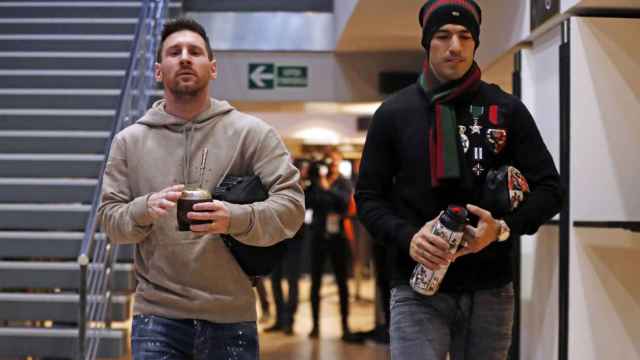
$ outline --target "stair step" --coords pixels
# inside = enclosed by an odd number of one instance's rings
[[[0,261],[0,288],[11,289],[68,289],[66,290],[78,289],[80,285],[80,272],[78,262],[47,262],[25,261]],[[111,287],[113,291],[125,291],[130,292],[135,289],[135,282],[133,268],[133,264],[125,263],[114,263]]]
[[[28,18],[0,18],[0,34],[134,34],[137,21],[135,18],[125,19],[91,18],[60,18],[52,19],[50,18],[38,19]]]
[[[103,18],[138,18],[140,9],[141,2],[137,1],[51,1],[31,2],[16,1],[4,2],[0,2],[0,12],[3,18],[81,18],[85,17],[94,18],[98,17]],[[168,10],[168,17],[174,17],[181,13],[181,6],[177,3],[171,3]]]
[[[11,177],[15,178],[36,177],[54,177],[77,178],[97,178],[99,174],[104,157],[103,155],[85,154],[8,154],[0,153],[0,177]]]
[[[13,0],[0,0],[0,3],[14,3],[18,2],[22,4],[35,3],[45,3],[49,4],[60,3],[64,2],[69,4],[70,0]],[[110,0],[72,0],[78,3],[88,3],[92,2],[99,3],[103,3]],[[116,0],[119,2],[135,2],[140,3],[140,0]],[[180,0],[172,0],[172,2],[180,2]],[[69,6],[71,5],[66,5]]]
[[[0,320],[21,321],[55,321],[73,323],[78,322],[79,300],[79,295],[74,293],[0,293]],[[129,296],[117,295],[111,298],[110,312],[112,321],[127,321],[129,314]],[[88,304],[95,303],[96,301],[103,302],[102,298],[91,296],[86,299]]]
[[[79,231],[84,230],[91,205],[75,204],[10,204],[4,203],[0,205],[0,229],[9,230],[54,230],[71,231],[75,230]]]
[[[129,52],[132,43],[131,39],[127,40],[91,39],[89,34],[86,39],[73,40],[61,39],[4,39],[0,37],[0,49],[7,51],[87,51],[98,52],[102,51],[107,52]]]
[[[77,345],[78,333],[77,328],[35,328],[13,327],[0,328],[0,357],[46,356],[47,357],[76,358],[78,349]],[[125,330],[101,329],[99,330],[91,330],[87,332],[88,337],[94,337],[99,336],[101,340],[97,350],[97,358],[119,358],[125,355],[127,338]]]
[[[95,188],[97,183],[97,179],[77,179],[43,178],[0,178],[0,203],[64,203],[92,203]]]
[[[33,71],[33,74],[26,75],[20,74],[20,69],[10,69],[0,71],[0,84],[2,84],[2,88],[9,89],[59,89],[63,87],[66,89],[110,89],[119,90],[122,86],[125,71],[113,71],[119,73],[114,75],[102,75],[97,70],[93,76],[90,71],[85,71],[87,75],[73,75],[79,71],[68,71],[67,74],[56,75],[52,74],[38,74],[38,71]]]
[[[3,18],[79,18],[87,17],[90,18],[100,17],[109,18],[138,18],[141,3],[138,1],[134,2],[130,1],[120,1],[86,2],[82,1],[70,2],[44,2],[0,2],[0,12]]]
[[[83,203],[87,204],[92,202],[97,181],[96,179],[71,179],[49,178],[0,178],[0,203]]]
[[[97,109],[108,110],[117,108],[120,96],[120,90],[114,89],[0,89],[0,114],[3,110],[22,109],[58,109],[89,110]],[[161,98],[159,90],[155,90],[150,95],[149,104]],[[137,101],[136,95],[132,95],[132,102]]]
[[[45,70],[116,70],[125,71],[129,61],[129,51],[117,52],[88,52],[84,51],[78,52],[44,51],[0,51],[0,69],[22,69]]]
[[[0,231],[0,258],[9,259],[22,259],[41,258],[74,260],[78,257],[84,234],[83,232],[28,231]],[[133,262],[135,248],[134,244],[118,245],[118,256],[117,258],[119,262]],[[95,240],[99,242],[105,240],[105,235],[102,233],[96,233]]]
[[[57,130],[61,131],[70,130],[99,131],[110,131],[115,117],[115,110],[84,110],[62,109],[0,109],[0,128],[4,130]]]
[[[119,94],[109,95],[98,95],[90,93],[86,94],[77,93],[73,95],[67,94],[47,94],[44,90],[39,93],[24,94],[0,94],[0,108],[7,109],[22,109],[26,108],[39,109],[43,108],[62,109],[115,109],[117,106]]]
[[[16,130],[6,131],[0,130],[0,153],[49,153],[53,150],[57,152],[66,153],[81,154],[94,153],[92,154],[104,153],[105,145],[110,133],[105,131],[14,131]]]

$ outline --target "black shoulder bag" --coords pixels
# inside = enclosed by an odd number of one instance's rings
[[[287,240],[281,241],[274,245],[266,247],[254,246],[247,245],[235,239],[227,234],[222,235],[223,240],[245,273],[251,277],[259,277],[269,275],[276,265],[282,261],[287,250]],[[214,199],[236,204],[249,204],[254,202],[265,201],[268,197],[268,193],[258,176],[252,175],[250,176],[226,176],[220,185],[215,188],[213,196]]]

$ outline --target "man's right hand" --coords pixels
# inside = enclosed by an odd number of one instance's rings
[[[184,185],[180,184],[171,186],[150,195],[147,200],[147,213],[154,219],[167,215],[169,209],[175,206],[177,201],[180,197],[184,188]]]
[[[425,224],[413,237],[410,244],[410,255],[412,259],[433,271],[437,271],[440,267],[448,265],[453,260],[453,255],[448,252],[449,245],[445,240],[432,234],[432,229],[437,218]]]

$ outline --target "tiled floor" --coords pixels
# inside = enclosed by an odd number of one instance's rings
[[[322,292],[320,334],[320,338],[312,340],[307,337],[311,327],[311,311],[309,299],[309,284],[308,277],[302,280],[300,286],[300,305],[296,317],[293,336],[289,336],[279,333],[260,333],[261,360],[338,360],[345,359],[354,360],[359,359],[384,360],[389,359],[388,347],[368,342],[361,345],[344,343],[340,339],[341,333],[337,289],[330,276],[325,276]],[[374,320],[373,288],[371,279],[361,282],[359,300],[355,300],[355,285],[353,281],[350,282],[351,297],[350,306],[350,317],[349,321],[352,331],[370,330],[373,326]],[[259,324],[261,329],[270,323],[265,324]],[[268,283],[266,289],[270,289]]]

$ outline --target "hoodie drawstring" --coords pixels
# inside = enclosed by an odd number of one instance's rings
[[[184,165],[183,172],[184,182],[185,186],[190,185],[189,178],[190,167],[191,155],[192,141],[194,126],[187,125],[183,128],[183,132],[185,139]]]

